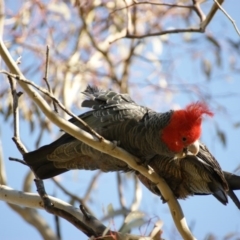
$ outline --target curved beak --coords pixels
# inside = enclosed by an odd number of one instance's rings
[[[200,147],[199,142],[197,139],[195,142],[187,147],[187,150],[193,154],[193,155],[197,155],[199,151]]]
[[[183,150],[182,152],[175,154],[175,158],[178,159],[179,159],[183,158],[187,156],[187,154],[197,155],[199,151],[200,147],[199,141],[197,139],[196,141]]]

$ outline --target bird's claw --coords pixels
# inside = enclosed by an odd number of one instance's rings
[[[113,150],[118,146],[120,145],[120,141],[113,140],[112,142],[113,144],[112,150]]]
[[[163,204],[168,202],[168,200],[165,200],[163,196],[161,196],[161,199]]]

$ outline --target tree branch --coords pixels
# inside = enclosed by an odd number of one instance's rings
[[[214,3],[211,9],[205,19],[205,20],[200,23],[200,29],[202,29],[202,31],[206,31],[205,30],[207,26],[210,22],[214,16],[218,9],[218,5],[215,3]],[[218,3],[221,4],[225,1],[223,0],[219,0]]]
[[[240,36],[240,32],[235,22],[230,16],[222,7],[220,4],[221,1],[217,2],[219,1],[215,0],[214,1],[217,5],[220,10],[224,13],[231,22],[233,25],[238,35]]]
[[[123,29],[121,33],[114,39],[110,41],[110,44],[122,38],[127,38],[134,39],[132,38],[140,39],[148,37],[165,35],[166,34],[174,34],[188,32],[196,32],[203,33],[215,14],[218,9],[218,7],[217,3],[214,3],[206,18],[200,7],[200,4],[196,2],[198,1],[193,1],[194,5],[190,6],[175,5],[169,4],[173,6],[171,7],[181,7],[193,9],[196,12],[200,19],[200,23],[198,27],[191,27],[180,29],[171,29],[153,33],[141,34],[142,35],[133,34],[129,33],[129,29],[127,28]],[[142,2],[140,3],[135,3],[129,6],[126,7],[128,7],[141,4],[154,4],[156,3],[146,2]],[[222,4],[224,0],[220,0],[218,2],[220,6]],[[168,4],[159,4],[157,2],[156,5],[165,5],[167,6]],[[126,8],[125,6],[123,9]]]
[[[85,194],[83,198],[83,202],[87,202],[90,197],[91,191],[94,187],[98,179],[102,172],[100,170],[96,172],[96,173],[92,178],[86,190]]]
[[[115,146],[115,144],[103,138],[101,141],[94,136],[84,131],[68,121],[60,117],[54,112],[53,112],[49,106],[41,96],[40,94],[35,91],[27,84],[23,82],[19,81],[19,84],[28,95],[38,106],[46,116],[55,124],[61,129],[68,133],[77,139],[85,143],[102,152],[106,153],[123,161],[127,163],[131,168],[136,170],[146,177],[154,183],[155,183],[161,192],[164,198],[167,202],[171,212],[173,219],[178,230],[184,239],[195,239],[189,229],[185,218],[181,208],[178,202],[174,196],[171,190],[163,179],[159,177],[156,173],[149,174],[147,169],[141,165],[137,164],[138,159],[124,150],[120,148]],[[0,54],[12,73],[17,75],[21,78],[25,79],[23,75],[9,53],[2,40],[0,40]]]
[[[43,80],[45,81],[49,92],[52,94],[52,90],[48,81],[48,77],[49,61],[49,46],[47,46],[46,51],[46,59],[45,68],[45,72]],[[53,102],[53,105],[55,112],[58,112],[58,110],[55,102]]]
[[[81,229],[88,235],[91,235],[88,233],[97,233],[98,236],[101,236],[102,230],[107,228],[98,220],[92,216],[87,213],[87,216],[82,213],[79,209],[73,207],[69,204],[56,198],[49,196],[51,201],[59,210],[59,215],[61,215],[61,210],[68,213],[75,218],[76,223],[81,223],[81,226],[85,229]],[[44,204],[41,198],[36,194],[19,191],[17,191],[9,187],[4,185],[0,185],[0,200],[16,205],[21,205],[28,208],[40,209],[44,209]],[[111,232],[105,236],[112,240],[116,239],[116,236],[118,237],[117,239],[121,239],[125,240],[129,239],[134,240],[139,240],[140,236],[128,234],[124,234],[117,232]],[[149,240],[152,238],[144,237],[144,240]],[[97,239],[105,239],[100,237]]]
[[[91,214],[94,214],[92,213],[91,212],[91,211],[86,205],[85,201],[81,198],[74,194],[69,191],[64,187],[54,178],[52,178],[52,181],[67,195],[74,201],[76,201],[80,203],[82,205],[83,205],[86,210]]]
[[[130,8],[131,7],[139,5],[148,4],[155,6],[165,6],[169,7],[173,8],[171,7],[184,8],[191,9],[194,7],[190,5],[176,4],[161,3],[151,2],[139,2],[133,1],[135,2],[129,5],[127,5],[121,8],[116,9],[111,12],[111,14],[116,13],[114,12]]]
[[[130,208],[132,211],[136,211],[139,208],[142,197],[142,189],[139,181],[137,177],[136,176],[135,174],[133,177],[134,178],[135,190],[134,198]]]

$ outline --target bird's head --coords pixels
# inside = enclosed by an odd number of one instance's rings
[[[183,153],[182,157],[186,151],[190,151],[191,153],[195,155],[198,153],[199,149],[198,139],[200,138],[201,132],[202,115],[205,114],[213,117],[213,113],[209,109],[205,103],[200,102],[196,102],[189,105],[184,109],[174,111],[170,119],[169,123],[161,132],[160,136],[169,149],[171,151],[175,153],[180,156]]]

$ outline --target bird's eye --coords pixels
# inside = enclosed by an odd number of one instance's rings
[[[185,142],[186,142],[187,138],[186,137],[182,137],[182,141]]]

